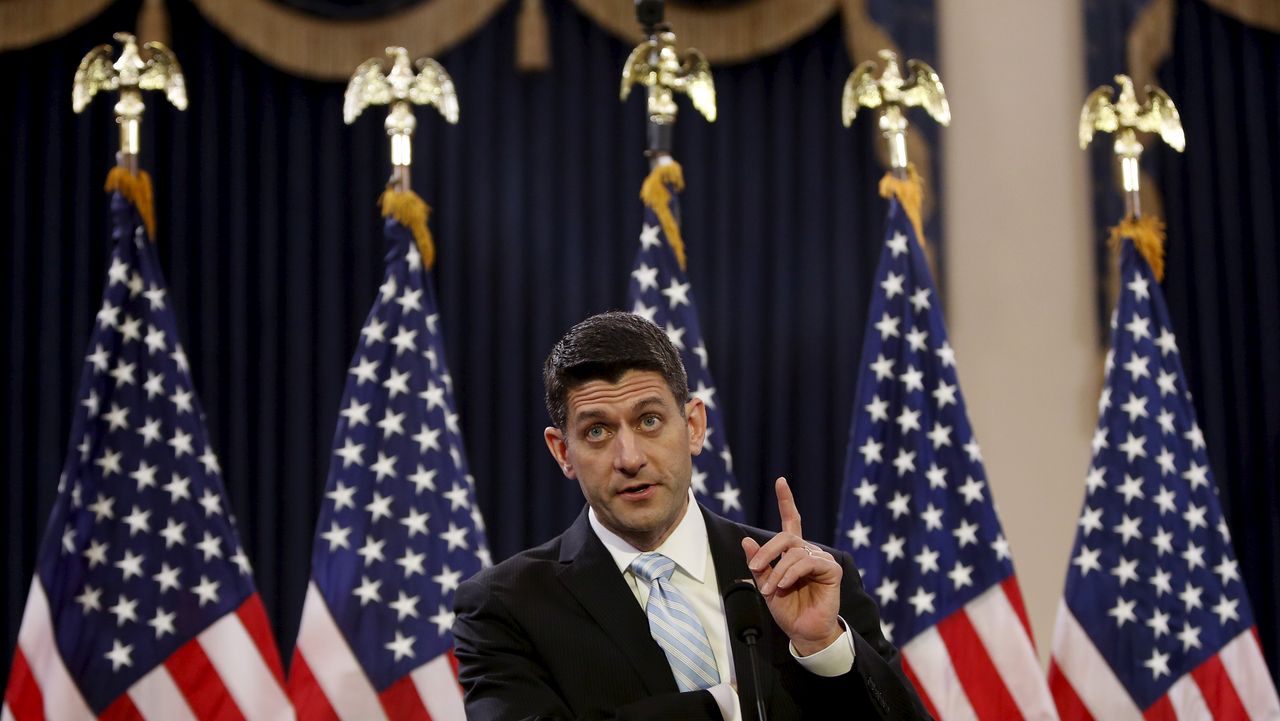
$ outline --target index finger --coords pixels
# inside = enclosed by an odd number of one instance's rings
[[[793,534],[799,538],[803,538],[801,522],[801,518],[793,496],[785,477],[779,477],[775,483],[775,489],[778,501],[778,507],[781,520],[781,531]]]

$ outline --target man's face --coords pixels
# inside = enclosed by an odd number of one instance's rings
[[[692,470],[692,456],[701,451],[706,425],[705,409],[699,398],[688,401],[683,414],[661,374],[650,371],[627,371],[617,383],[592,379],[568,392],[566,431],[550,426],[543,432],[549,449],[567,477],[578,480],[585,497],[603,525],[641,550],[652,550],[663,542],[683,517],[687,504]]]

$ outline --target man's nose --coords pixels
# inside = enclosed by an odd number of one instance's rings
[[[615,436],[614,449],[614,469],[628,475],[636,475],[645,464],[645,458],[639,437],[631,429],[624,428]]]

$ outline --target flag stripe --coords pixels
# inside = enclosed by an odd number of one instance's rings
[[[446,655],[438,656],[409,674],[425,704],[428,714],[436,720],[454,719],[465,719],[465,711],[462,691],[455,675],[452,653]]]
[[[925,690],[911,665],[904,656],[900,655],[902,668],[904,673],[915,688],[928,713],[935,719],[941,719],[937,710],[928,694]]]
[[[986,721],[1020,721],[1024,718],[1017,706],[968,616],[967,610],[961,610],[940,622],[937,627],[959,679],[979,719]]]
[[[101,721],[147,721],[138,710],[127,692],[118,696],[104,712],[97,717]]]
[[[5,711],[16,716],[18,721],[44,721],[43,706],[43,697],[20,646],[15,651],[5,695]]]
[[[1249,715],[1226,672],[1221,660],[1218,656],[1212,656],[1193,671],[1191,675],[1208,705],[1215,709],[1215,717],[1230,719],[1247,719]]]
[[[293,718],[292,709],[278,678],[244,625],[238,612],[224,616],[199,635],[199,639],[209,661],[217,671],[227,691],[249,721],[264,721]],[[250,599],[257,598],[255,593]]]
[[[8,704],[4,704],[0,709],[0,721],[24,721],[19,719],[15,719]]]
[[[1241,634],[1224,646],[1220,654],[1221,662],[1250,718],[1255,719],[1280,719],[1280,704],[1257,639],[1256,626],[1249,631]]]
[[[1011,575],[1001,583],[1008,601],[1022,625],[1033,655],[1035,654],[1035,642],[1022,594],[1015,575]]]
[[[1177,718],[1185,720],[1200,719],[1236,719],[1240,717],[1217,713],[1223,709],[1210,710],[1195,680],[1191,674],[1186,674],[1170,687],[1167,697],[1170,701]]]
[[[1058,711],[1060,721],[1095,721],[1069,681],[1061,671],[1055,661],[1051,660],[1048,677],[1048,684]]]
[[[1144,717],[1133,700],[1064,602],[1060,602],[1056,620],[1053,644],[1053,658],[1061,672],[1076,692],[1092,717],[1109,721],[1132,721]]]
[[[386,717],[376,692],[361,668],[335,623],[321,594],[313,582],[308,586],[297,643],[298,654],[310,659],[322,660],[319,665],[306,662],[324,695],[340,718],[367,721],[385,721]]]
[[[212,719],[235,721],[244,721],[244,717],[210,660],[198,639],[185,644],[175,651],[163,664],[167,669],[198,719],[205,721]],[[233,614],[223,618],[234,618]]]
[[[284,686],[285,680],[278,649],[275,644],[269,621],[259,595],[255,592],[235,611],[263,661],[268,665],[280,685]]]
[[[32,581],[19,632],[18,646],[25,655],[30,671],[44,698],[44,716],[61,721],[92,721],[95,717],[74,682],[57,650],[56,642],[53,636],[48,604],[42,583],[37,575]]]
[[[1011,576],[1006,582],[992,587],[966,606],[966,614],[1005,687],[1025,719],[1055,719],[1051,698],[1029,635],[1020,634],[1010,629],[1009,619],[1017,615],[1017,610],[1007,594],[1010,587],[1017,591],[1016,581]]]
[[[431,721],[431,717],[426,710],[410,675],[406,675],[381,692],[380,699],[383,708],[389,717],[398,721]]]
[[[948,721],[977,721],[978,717],[966,694],[937,627],[933,626],[920,633],[902,648],[904,658],[909,659],[924,690],[933,701],[939,712],[936,717]]]
[[[298,718],[310,721],[339,721],[339,717],[320,687],[301,653],[295,651],[290,667],[288,689]]]
[[[1167,695],[1161,697],[1151,706],[1143,712],[1143,718],[1147,721],[1179,721],[1179,720],[1169,696]],[[1207,721],[1207,717],[1202,721]],[[1193,721],[1189,719],[1186,721]]]
[[[130,698],[142,716],[153,721],[197,721],[197,717],[166,667],[162,663],[140,679],[130,688],[128,693]]]

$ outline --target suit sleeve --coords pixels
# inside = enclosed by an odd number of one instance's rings
[[[546,664],[520,624],[497,593],[487,586],[469,580],[461,585],[455,597],[456,619],[453,628],[460,680],[465,692],[467,721],[637,721],[660,718],[675,721],[723,721],[720,710],[711,694],[706,691],[661,694],[642,699],[613,710],[610,714],[577,716],[564,698]]]

